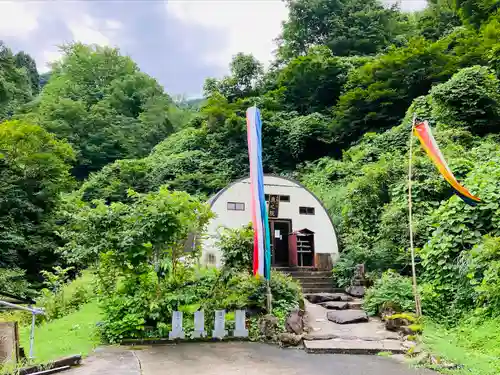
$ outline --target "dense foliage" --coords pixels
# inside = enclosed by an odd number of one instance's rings
[[[262,110],[264,171],[298,178],[321,198],[334,221],[342,253],[332,272],[339,287],[349,283],[356,264],[364,263],[373,286],[368,295],[368,309],[375,313],[385,302],[396,302],[401,310],[413,308],[408,291],[410,268],[408,217],[408,162],[413,162],[412,198],[417,267],[424,313],[452,324],[472,309],[484,316],[497,316],[500,306],[499,250],[500,112],[500,17],[498,0],[430,0],[426,9],[408,14],[375,0],[288,0],[289,14],[279,39],[276,59],[266,71],[254,56],[241,53],[233,57],[227,77],[206,79],[203,99],[193,102],[173,101],[154,79],[141,72],[134,62],[114,48],[73,44],[63,47],[63,58],[48,75],[38,75],[33,59],[24,52],[15,54],[2,44],[0,48],[0,206],[0,282],[21,294],[41,284],[28,285],[44,270],[72,265],[76,272],[91,265],[97,267],[98,295],[104,304],[104,337],[115,342],[126,336],[162,335],[168,327],[171,310],[178,308],[190,315],[196,308],[262,308],[263,284],[248,276],[250,228],[225,232],[218,244],[232,273],[195,267],[198,250],[188,234],[202,231],[212,214],[203,201],[233,180],[248,174],[245,110],[254,103]],[[413,116],[429,121],[436,139],[456,178],[485,202],[472,208],[456,197],[410,133]],[[284,276],[274,275],[276,299],[288,306],[299,298]],[[409,142],[414,142],[413,155],[408,154]]]

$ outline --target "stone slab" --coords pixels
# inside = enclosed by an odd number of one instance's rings
[[[330,339],[332,340],[326,340],[304,341],[304,345],[306,353],[318,354],[322,353],[343,354],[376,354],[382,352],[390,352],[396,354],[405,352],[405,348],[401,345],[399,341],[393,340],[366,341],[358,340]]]
[[[352,297],[342,293],[309,293],[311,294],[306,294],[305,297],[309,302],[317,304],[325,302],[336,301],[348,301],[352,300]]]
[[[349,308],[349,304],[348,302],[340,301],[328,301],[330,302],[325,302],[321,303],[321,306],[325,307],[326,309],[335,310],[344,310]]]
[[[370,340],[374,341],[379,340],[390,339],[399,340],[399,334],[385,330],[384,323],[374,316],[368,322],[356,324],[337,324],[326,319],[326,314],[330,311],[319,305],[312,304],[305,300],[305,305],[306,313],[305,320],[309,337],[318,337],[319,340],[329,338],[341,338],[348,339],[359,338],[365,340]]]
[[[328,311],[327,316],[328,320],[338,324],[350,324],[368,322],[369,319],[366,313],[362,310],[343,310],[339,311]]]
[[[346,289],[346,293],[352,296],[360,298],[364,296],[366,290],[364,286],[351,286],[347,288]]]

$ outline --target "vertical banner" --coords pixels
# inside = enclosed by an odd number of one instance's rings
[[[250,166],[251,213],[254,232],[253,267],[254,276],[263,276],[269,280],[271,267],[270,232],[267,208],[264,190],[264,179],[262,163],[262,125],[260,111],[255,107],[251,107],[247,109],[247,130],[248,150]]]

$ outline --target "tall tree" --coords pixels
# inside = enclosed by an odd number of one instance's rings
[[[12,117],[16,109],[21,105],[32,99],[32,92],[31,83],[27,74],[27,70],[17,67],[16,60],[10,49],[0,40],[0,122],[4,119]]]
[[[35,60],[28,54],[23,51],[19,51],[15,56],[16,66],[19,68],[25,68],[29,79],[31,84],[32,94],[37,95],[40,90],[40,77],[37,69]]]
[[[69,172],[70,164],[74,156],[72,149],[66,142],[60,141],[41,127],[18,121],[7,121],[0,124],[0,268],[20,268],[26,270],[29,277],[36,278],[40,270],[50,268],[59,260],[54,251],[57,247],[57,239],[54,235],[50,223],[51,213],[58,201],[60,193],[73,186]]]
[[[370,55],[378,52],[390,44],[398,34],[402,17],[396,7],[386,7],[377,0],[286,0],[289,10],[289,19],[283,24],[283,32],[280,39],[280,54],[286,58],[305,54],[311,46],[320,45],[326,45],[332,50],[333,54],[338,56],[361,55]]]
[[[170,97],[163,92],[163,88],[152,78],[139,71],[138,67],[129,57],[121,56],[118,50],[106,47],[90,46],[77,43],[65,46],[62,60],[53,66],[51,76],[43,91],[35,114],[28,116],[62,139],[67,139],[76,151],[77,157],[74,173],[76,177],[83,178],[114,160],[147,155],[154,145],[173,132],[173,128],[169,116],[169,109],[172,103]]]

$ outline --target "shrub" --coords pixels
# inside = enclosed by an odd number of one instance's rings
[[[101,329],[104,339],[109,342],[119,342],[125,338],[134,337],[165,337],[171,328],[172,311],[184,311],[184,328],[187,335],[192,332],[194,311],[203,310],[206,318],[205,323],[207,332],[213,328],[214,310],[226,309],[228,325],[231,325],[232,313],[237,309],[245,309],[254,314],[260,315],[265,312],[266,298],[266,287],[264,278],[256,278],[247,272],[241,272],[223,276],[222,271],[214,268],[197,268],[181,265],[174,277],[159,278],[152,268],[149,273],[134,277],[130,276],[117,282],[114,289],[101,297],[104,319]],[[289,277],[278,272],[272,272],[271,289],[273,296],[273,313],[283,322],[291,309],[298,307],[302,298],[300,286]],[[181,282],[180,275],[184,275]]]
[[[239,229],[223,228],[220,238],[217,242],[217,246],[220,250],[222,254],[223,265],[225,273],[244,271],[250,273],[252,272],[252,263],[253,233],[252,225],[248,224],[247,226]]]
[[[486,67],[480,66],[474,66],[468,68],[462,69],[446,82],[436,86],[431,91],[431,95],[433,102],[433,115],[440,121],[448,125],[459,127],[465,127],[475,134],[485,134],[491,132],[499,132],[499,118],[500,98],[499,81],[495,74]]]
[[[415,305],[412,287],[412,283],[410,278],[404,277],[393,271],[389,270],[389,271],[384,272],[381,278],[375,281],[374,285],[367,290],[364,301],[364,308],[367,313],[371,315],[377,315],[380,311],[386,307],[390,307],[398,312],[409,311],[415,311]]]

